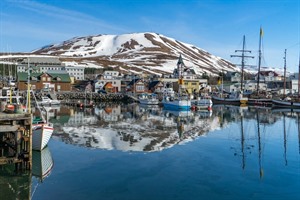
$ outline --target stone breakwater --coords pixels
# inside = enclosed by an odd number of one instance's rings
[[[128,95],[121,93],[113,93],[103,94],[95,93],[75,92],[57,92],[56,95],[57,99],[63,101],[81,100],[88,99],[86,100],[91,100],[97,102],[107,102],[120,101],[129,102],[127,101],[132,101],[130,97]],[[42,95],[43,96],[48,94],[42,93],[36,93],[36,97],[37,99],[41,99]]]

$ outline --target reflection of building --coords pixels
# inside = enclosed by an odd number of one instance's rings
[[[79,112],[76,111],[70,116],[69,121],[64,125],[69,126],[67,125],[75,126],[79,125],[96,124],[97,122],[97,117],[91,113],[90,112],[88,116],[86,111],[87,109],[85,111]],[[90,111],[92,111],[91,109]]]
[[[121,106],[119,105],[114,105],[112,106],[106,106],[105,108],[101,109],[99,109],[95,108],[95,114],[97,115],[106,122],[115,122],[119,121],[119,119],[121,115]]]

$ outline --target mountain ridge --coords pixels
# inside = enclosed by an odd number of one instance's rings
[[[228,61],[217,56],[215,56],[200,48],[157,33],[146,32],[144,33],[137,33],[118,35],[93,35],[82,37],[75,37],[57,44],[47,45],[30,53],[59,56],[62,61],[69,62],[75,62],[88,67],[93,67],[100,68],[111,67],[119,71],[126,72],[130,71],[136,73],[163,74],[172,73],[176,65],[179,55],[181,54],[186,66],[193,69],[198,75],[202,75],[204,73],[211,75],[217,75],[221,72],[234,71],[240,71],[240,69]]]

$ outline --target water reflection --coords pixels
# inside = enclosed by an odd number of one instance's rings
[[[53,160],[50,151],[48,147],[47,147],[41,151],[32,151],[32,171],[20,171],[16,172],[14,164],[8,165],[0,166],[0,199],[17,199],[28,200],[33,198],[35,193],[39,186],[50,174],[53,167]]]
[[[278,110],[267,108],[242,107],[218,105],[213,107],[213,112],[209,111],[199,111],[195,112],[189,111],[178,111],[166,110],[156,105],[150,106],[135,104],[124,105],[122,104],[101,104],[96,107],[83,109],[63,107],[57,116],[52,117],[52,121],[56,126],[54,137],[56,137],[68,144],[72,144],[92,148],[96,148],[112,150],[112,149],[124,151],[160,151],[164,149],[172,147],[176,144],[180,144],[191,141],[202,135],[206,134],[211,131],[226,127],[233,123],[240,123],[240,154],[236,149],[234,155],[242,155],[242,168],[245,168],[245,161],[247,152],[251,152],[254,146],[258,146],[258,151],[262,152],[260,126],[271,126],[284,117],[296,118],[295,111],[287,110]],[[255,135],[245,135],[243,126],[245,121],[254,120],[256,124],[256,130],[251,130]],[[248,136],[257,141],[257,144],[247,138]]]
[[[32,196],[38,199],[45,197],[51,200],[65,195],[75,200],[78,195],[84,199],[99,199],[100,194],[104,199],[139,199],[151,194],[153,199],[173,199],[176,194],[179,199],[195,199],[204,194],[204,199],[273,199],[279,196],[288,199],[298,199],[299,177],[300,127],[300,113],[295,110],[247,107],[239,107],[219,105],[213,107],[213,112],[205,111],[197,112],[191,111],[177,112],[163,109],[158,106],[141,106],[137,104],[124,105],[120,104],[102,104],[94,108],[81,109],[61,106],[51,118],[51,122],[55,124],[55,131],[52,140],[52,149],[56,156],[55,160],[57,164],[54,169],[51,152],[34,152],[33,161],[32,179],[30,174],[18,176],[5,173],[14,171],[1,168],[0,179],[0,195],[4,194],[5,200],[14,197],[21,199],[28,199]],[[147,154],[118,152],[118,151],[154,152]],[[90,151],[86,148],[94,148],[117,151]],[[178,184],[182,190],[174,193],[174,188],[178,190]],[[57,171],[48,176],[52,168]],[[139,190],[135,189],[140,185],[146,186]],[[90,182],[87,189],[86,182]]]
[[[34,177],[32,180],[32,185],[31,198],[33,198],[39,187],[45,180],[48,176],[49,177],[52,171],[54,164],[54,163],[50,150],[48,146],[47,146],[41,151],[33,151],[32,154],[32,177]]]
[[[180,111],[164,110],[158,106],[148,106],[136,104],[125,105],[112,104],[110,105],[100,105],[95,108],[91,108],[88,110],[77,110],[74,108],[69,108],[69,120],[59,123],[52,122],[56,124],[56,134],[53,135],[58,137],[66,143],[95,148],[107,149],[112,150],[112,149],[124,151],[159,151],[171,147],[176,144],[190,141],[206,133],[210,130],[214,119],[210,119],[211,115],[206,113],[202,115],[201,112],[195,113],[188,111]]]
[[[25,199],[30,199],[31,183],[31,174],[30,172],[26,172],[20,173],[22,172],[16,173],[15,170],[15,166],[13,165],[6,165],[4,166],[0,166],[0,199],[22,199],[27,200]]]

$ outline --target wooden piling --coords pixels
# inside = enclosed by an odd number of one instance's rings
[[[0,113],[0,165],[11,164],[15,164],[16,170],[25,170],[23,169],[29,170],[31,169],[32,157],[32,114],[12,114]]]

